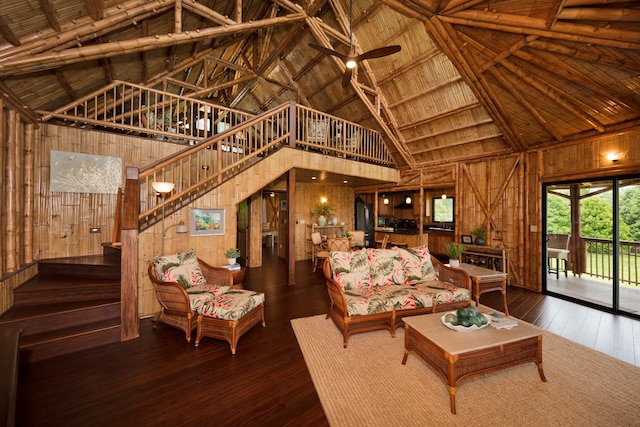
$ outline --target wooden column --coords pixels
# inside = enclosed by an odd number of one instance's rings
[[[126,177],[121,228],[121,239],[122,243],[121,250],[121,342],[139,337],[138,297],[137,293],[138,285],[138,226],[140,191],[139,178],[139,169],[129,167],[126,171]]]
[[[296,211],[295,207],[296,191],[296,170],[292,169],[288,173],[287,189],[288,193],[288,215],[287,219],[288,223],[288,239],[287,244],[288,268],[287,281],[288,285],[296,285],[295,270],[296,257],[295,250],[295,223]]]

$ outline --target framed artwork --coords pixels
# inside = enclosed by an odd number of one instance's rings
[[[224,235],[225,223],[225,209],[203,209],[191,208],[190,213],[190,236]]]
[[[287,209],[287,200],[285,199],[281,199],[280,202],[280,211],[286,211]]]
[[[461,237],[463,245],[464,244],[471,244],[473,243],[472,236],[470,235],[462,235]]]

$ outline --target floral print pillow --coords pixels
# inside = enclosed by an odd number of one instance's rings
[[[207,284],[203,276],[194,250],[193,249],[186,252],[178,253],[172,255],[158,256],[153,259],[156,269],[157,276],[162,280],[166,282],[176,282],[186,289],[192,286]]]
[[[345,289],[350,289],[371,288],[372,285],[369,273],[370,268],[366,249],[350,252],[332,251],[329,258],[333,274],[334,280]]]
[[[405,284],[412,285],[426,281],[435,280],[436,276],[431,260],[430,254],[427,245],[418,247],[405,249],[401,248],[393,248],[398,251],[402,264],[405,277]]]
[[[399,253],[394,249],[375,249],[371,248],[367,250],[370,267],[370,273],[373,286],[400,285],[404,283],[405,277]]]

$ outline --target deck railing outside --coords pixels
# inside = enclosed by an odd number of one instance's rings
[[[604,279],[609,281],[613,279],[613,264],[614,244],[612,240],[595,238],[589,238],[581,237],[581,247],[584,251],[581,255],[585,261],[584,265],[586,266],[584,273],[596,278]],[[619,280],[620,284],[626,284],[636,286],[640,286],[639,274],[640,260],[640,242],[620,241],[620,269]]]

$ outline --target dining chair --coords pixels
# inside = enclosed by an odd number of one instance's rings
[[[327,258],[329,257],[329,252],[327,249],[327,247],[323,241],[320,232],[315,232],[311,234],[311,238],[313,247],[313,272],[315,272],[319,263],[323,262]]]
[[[351,238],[327,238],[327,247],[329,252],[336,251],[347,252],[351,250]]]
[[[347,233],[351,235],[352,245],[352,246],[359,249],[364,247],[365,245],[365,231],[363,230],[351,230]]]

